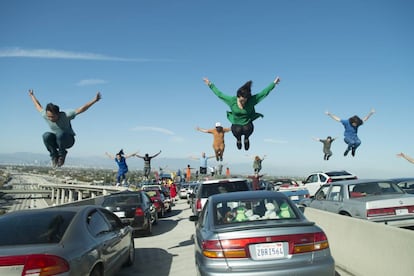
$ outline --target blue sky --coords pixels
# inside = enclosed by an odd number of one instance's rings
[[[202,78],[207,76],[221,91],[231,95],[248,80],[253,80],[253,93],[259,92],[277,76],[281,78],[280,85],[255,109],[265,117],[256,121],[249,152],[237,150],[231,133],[226,135],[225,163],[236,173],[240,163],[251,163],[254,155],[267,155],[262,172],[271,175],[304,175],[317,170],[346,169],[362,177],[413,176],[414,165],[395,156],[400,151],[414,157],[412,120],[414,69],[413,2],[408,0],[385,1],[381,0],[351,1],[316,0],[312,1],[192,1],[29,1],[0,1],[0,115],[2,126],[0,153],[29,152],[46,153],[40,136],[48,127],[35,109],[27,91],[32,88],[43,107],[49,102],[57,103],[63,110],[79,107],[93,98],[97,91],[102,92],[102,100],[71,122],[78,140],[67,156],[96,156],[104,159],[106,151],[114,153],[123,148],[126,153],[137,151],[152,154],[162,150],[161,158],[185,158],[198,155],[203,151],[212,155],[212,135],[196,132],[195,127],[210,128],[219,120],[225,126],[230,126],[225,114],[228,109],[203,83]],[[324,114],[327,110],[344,119],[354,115],[365,116],[372,107],[377,111],[358,131],[362,144],[355,157],[344,157],[343,126]],[[311,137],[324,138],[329,135],[339,139],[332,144],[333,157],[327,162],[323,160],[322,145]],[[135,160],[132,167],[142,168],[142,160]]]

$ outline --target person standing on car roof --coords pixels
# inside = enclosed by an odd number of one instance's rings
[[[321,142],[323,145],[324,160],[330,160],[328,159],[332,156],[331,145],[334,140],[336,140],[336,138],[332,138],[331,136],[327,136],[327,138],[326,139],[314,138],[314,140]]]
[[[366,116],[362,119],[356,115],[353,116],[348,119],[341,119],[337,116],[327,111],[326,114],[333,119],[343,124],[345,130],[344,133],[344,142],[348,145],[346,151],[345,149],[344,156],[345,156],[351,151],[352,156],[355,156],[356,149],[360,146],[361,142],[357,134],[358,134],[358,128],[366,121],[375,113],[375,109],[371,109],[367,116]]]
[[[126,174],[128,171],[128,167],[126,161],[126,159],[132,156],[134,156],[137,154],[135,153],[128,155],[124,155],[124,153],[122,149],[116,154],[116,156],[115,157],[107,152],[105,153],[110,159],[114,159],[118,166],[118,171],[116,180],[117,180],[116,186],[119,186],[121,183],[126,181]]]
[[[44,109],[35,96],[33,90],[29,90],[29,95],[33,102],[36,108],[41,114],[41,115],[46,121],[52,131],[43,133],[43,142],[50,154],[53,167],[60,167],[64,165],[65,159],[67,154],[67,150],[73,146],[75,142],[75,133],[70,122],[78,115],[84,112],[101,99],[101,95],[98,91],[95,98],[79,108],[66,111],[61,111],[58,105],[49,102]]]
[[[227,118],[232,124],[231,129],[233,134],[236,139],[236,144],[239,151],[242,147],[242,136],[244,136],[244,148],[247,152],[250,146],[249,138],[254,130],[253,121],[260,117],[263,117],[263,115],[255,111],[255,106],[265,98],[275,87],[280,81],[279,77],[276,77],[274,81],[263,90],[255,95],[251,95],[251,89],[252,81],[247,82],[237,90],[236,96],[230,96],[223,93],[207,78],[202,79],[205,83],[214,93],[218,97],[222,100],[229,106],[231,111],[227,111]]]
[[[401,152],[402,153],[397,154],[397,157],[401,157],[407,160],[408,162],[413,163],[414,163],[414,158],[411,157]]]
[[[205,152],[202,152],[200,157],[198,158],[193,156],[189,158],[196,160],[197,159],[198,159],[200,163],[200,168],[199,172],[202,176],[203,175],[207,174],[207,169],[208,159],[215,157],[216,156],[206,156]]]
[[[151,170],[151,159],[156,157],[161,153],[161,149],[159,152],[151,156],[147,153],[143,156],[141,156],[137,154],[135,156],[144,160],[144,175],[146,179],[149,179],[149,177]]]
[[[217,122],[215,125],[215,128],[209,129],[205,129],[198,127],[195,129],[201,132],[213,134],[213,147],[217,161],[223,161],[223,155],[225,147],[224,137],[225,133],[231,131],[231,128],[226,128],[222,127],[221,123]]]

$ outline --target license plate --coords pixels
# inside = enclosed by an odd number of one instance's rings
[[[409,209],[404,208],[402,209],[396,209],[396,215],[404,215],[409,213],[408,210]]]
[[[114,214],[121,218],[125,217],[125,212],[121,211],[123,212],[114,212]]]
[[[285,257],[285,251],[284,244],[283,242],[280,242],[276,243],[271,243],[259,244],[251,245],[250,247],[250,251],[253,259],[258,260],[265,260],[283,258]]]
[[[299,200],[299,196],[295,195],[296,196],[291,196],[290,199],[293,200]]]

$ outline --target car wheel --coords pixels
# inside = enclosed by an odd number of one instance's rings
[[[158,224],[158,212],[154,212],[154,215],[150,217],[152,217],[151,221],[152,223],[153,224],[155,225]]]
[[[92,276],[103,276],[102,270],[101,266],[98,265],[94,267],[94,268],[89,275]]]
[[[163,208],[161,208],[161,211],[160,211],[158,216],[160,217],[164,217],[165,215],[165,209]]]
[[[150,236],[152,233],[152,226],[151,219],[148,219],[148,223],[147,221],[148,226],[146,230],[145,231],[145,235]]]
[[[135,249],[134,240],[132,237],[131,243],[129,248],[128,257],[127,262],[126,260],[125,266],[132,266],[135,260]]]

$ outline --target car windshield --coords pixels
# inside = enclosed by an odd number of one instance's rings
[[[216,202],[213,206],[214,212],[213,210],[215,225],[219,225],[237,223],[243,223],[256,220],[281,220],[296,219],[298,217],[291,205],[285,198],[265,198],[261,199],[248,199],[233,201],[226,201]]]
[[[111,196],[105,199],[103,203],[102,202],[102,206],[106,207],[110,207],[116,205],[125,205],[136,204],[140,203],[140,198],[139,196],[135,194],[136,195],[121,195]]]
[[[206,198],[210,196],[215,194],[231,192],[240,191],[248,191],[249,189],[248,185],[246,181],[236,181],[234,182],[216,183],[206,184],[208,185],[203,185],[201,197]]]
[[[393,183],[389,182],[372,182],[370,183],[361,183],[353,185],[348,186],[349,190],[349,194],[351,198],[370,196],[377,195],[400,194],[404,193],[404,191],[397,185]]]
[[[50,243],[58,243],[61,239],[74,216],[76,212],[66,211],[58,211],[54,212],[25,213],[20,215],[5,216],[0,219],[0,246],[11,245],[24,245]]]

